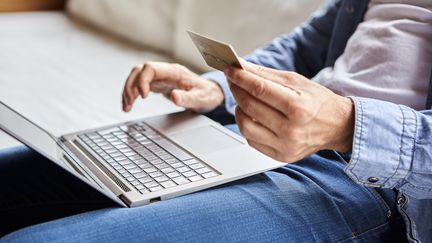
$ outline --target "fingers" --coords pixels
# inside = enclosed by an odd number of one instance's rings
[[[259,123],[254,121],[242,111],[242,109],[238,107],[236,107],[235,113],[236,123],[238,124],[240,131],[245,137],[249,142],[249,140],[257,142],[260,141],[265,141],[266,144],[274,144],[277,140],[277,138],[274,133]]]
[[[179,87],[175,86],[169,85],[162,81],[154,81],[150,83],[150,90],[153,92],[157,93],[161,93],[165,95],[171,93],[172,90]]]
[[[257,121],[261,124],[269,129],[276,134],[282,125],[281,122],[286,121],[287,117],[279,111],[257,99],[253,97],[248,93],[234,84],[230,84],[231,90],[237,102],[237,104],[246,115]]]
[[[132,105],[134,100],[137,98],[138,94],[138,90],[134,87],[134,83],[142,68],[142,66],[140,65],[136,65],[131,71],[125,83],[125,84],[122,97],[123,110],[126,112],[130,111]]]
[[[178,89],[172,91],[170,97],[174,104],[189,109],[195,109],[196,107],[196,99],[195,95],[193,91],[186,91]]]
[[[230,81],[247,92],[254,97],[271,106],[275,108],[280,111],[285,110],[291,101],[296,97],[297,93],[291,89],[283,86],[279,84],[268,80],[257,75],[242,69],[231,67],[224,72]]]
[[[271,81],[278,83],[285,86],[290,85],[292,85],[296,84],[295,76],[295,72],[283,71],[274,69],[254,64],[255,63],[248,62],[242,59],[241,63],[245,70]]]
[[[126,82],[124,87],[122,103],[123,103],[123,110],[127,112],[130,110],[135,99],[140,95],[144,98],[148,96],[149,92],[152,90],[166,94],[170,93],[172,89],[177,88],[188,90],[192,88],[193,84],[191,79],[184,78],[185,75],[191,72],[181,65],[161,62],[148,62],[143,65],[140,65],[133,68]],[[150,84],[155,81],[159,81],[159,84],[153,85]]]
[[[180,71],[175,68],[173,64],[168,63],[156,62],[147,62],[144,66],[140,74],[137,79],[137,84],[140,94],[143,98],[147,97],[150,91],[150,82],[157,80],[163,80],[167,82],[176,83],[173,81],[181,79],[181,75]]]
[[[285,162],[278,158],[278,152],[274,149],[266,145],[264,145],[260,143],[253,141],[249,141],[248,139],[248,144],[252,147],[259,151],[260,152],[272,158],[280,161]]]

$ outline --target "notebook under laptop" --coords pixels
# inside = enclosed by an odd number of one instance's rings
[[[4,103],[0,101],[0,128],[17,139],[122,206],[131,207],[148,204],[208,188],[285,165],[268,157],[249,147],[243,138],[204,116],[187,111],[143,119],[55,137]]]

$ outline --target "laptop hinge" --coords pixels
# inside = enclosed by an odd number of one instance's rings
[[[63,142],[82,162],[86,164],[86,168],[87,166],[104,184],[106,186],[117,196],[127,192],[131,191],[128,186],[124,184],[121,180],[118,179],[116,175],[115,175],[96,158],[83,147],[78,141],[74,140],[73,142],[69,141]]]

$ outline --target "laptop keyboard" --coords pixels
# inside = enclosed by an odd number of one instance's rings
[[[91,133],[79,135],[78,137],[110,165],[142,194],[201,180],[219,175],[219,173],[159,134],[142,121],[135,124],[127,126],[121,126]]]

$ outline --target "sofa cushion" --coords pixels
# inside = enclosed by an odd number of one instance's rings
[[[212,0],[180,0],[181,4],[179,4],[174,38],[174,58],[182,62],[185,62],[201,70],[209,70],[188,36],[185,30],[191,30],[226,42],[231,44],[240,56],[248,54],[255,49],[262,46],[269,41],[280,34],[289,32],[296,26],[306,20],[311,13],[324,3],[324,0],[256,0],[252,1],[248,0],[220,0],[216,1]]]
[[[67,10],[71,15],[95,26],[142,45],[168,53],[172,53],[172,46],[174,27],[174,23],[176,0],[129,0],[125,1],[111,0],[69,0],[67,4]]]
[[[113,33],[146,46],[163,51],[172,55],[177,61],[194,68],[199,71],[211,70],[204,62],[187,34],[185,30],[192,30],[232,44],[240,55],[245,55],[269,41],[280,34],[288,32],[295,26],[306,20],[310,13],[322,4],[325,0],[257,0],[253,1],[247,0],[215,0],[130,0],[126,1],[110,0],[69,0],[67,7],[70,14],[80,19]]]

